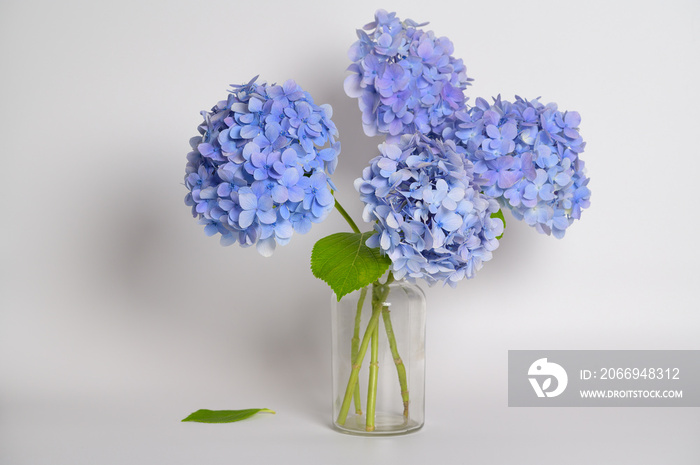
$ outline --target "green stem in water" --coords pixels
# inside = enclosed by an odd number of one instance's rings
[[[357,310],[355,320],[353,337],[351,343],[351,360],[354,361],[357,357],[360,341],[359,332],[360,334],[361,315],[367,293],[367,286],[361,290],[360,297],[357,306]],[[354,393],[355,410],[357,415],[362,415],[360,391],[359,383],[356,383]]]
[[[382,315],[389,343],[390,348],[396,367],[399,380],[404,409],[403,412],[404,417],[407,418],[409,413],[409,394],[406,375],[406,370],[402,360],[399,354],[391,320],[389,307],[385,306],[382,310]]]
[[[367,399],[366,431],[370,432],[375,430],[375,417],[377,394],[378,362],[378,325],[376,325],[372,333],[371,344],[371,355],[369,373],[369,381]]]
[[[373,333],[378,324],[379,317],[385,300],[389,292],[389,286],[385,285],[394,280],[391,274],[384,285],[376,281],[372,285],[372,305],[373,311],[362,339],[356,359],[352,361],[352,368],[344,396],[342,405],[337,418],[337,424],[344,426],[351,403],[355,386],[357,382],[361,365],[363,361]]]
[[[347,417],[353,395],[354,389],[358,378],[360,367],[364,358],[373,332],[378,323],[379,314],[381,313],[381,309],[377,309],[374,305],[373,312],[362,340],[356,359],[352,361],[352,368],[346,389],[343,402],[336,422],[340,425],[344,425]]]
[[[346,211],[336,199],[335,202],[335,207],[338,211],[343,217],[350,226],[354,233],[360,233],[360,231],[357,225],[349,215]]]

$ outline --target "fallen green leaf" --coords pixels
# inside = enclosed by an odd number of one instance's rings
[[[185,422],[218,423],[230,423],[246,419],[258,413],[270,413],[274,414],[275,412],[269,409],[263,408],[259,408],[255,409],[233,410],[215,410],[201,409],[191,414],[181,421]]]

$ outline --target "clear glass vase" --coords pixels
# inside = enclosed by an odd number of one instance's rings
[[[423,291],[417,286],[401,281],[395,282],[390,276],[384,284],[378,282],[345,296],[338,302],[334,294],[332,300],[333,422],[336,429],[346,433],[372,436],[404,434],[420,429],[424,423],[425,353],[426,300]]]

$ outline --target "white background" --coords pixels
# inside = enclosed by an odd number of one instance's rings
[[[700,5],[697,1],[631,2],[350,2],[64,2],[3,0],[0,4],[0,134],[3,142],[0,312],[0,464],[81,464],[332,463],[388,463],[436,463],[699,464],[700,410],[696,408],[565,409],[507,408],[507,350],[512,349],[699,349],[698,274],[698,176]],[[316,239],[347,228],[337,213],[265,260],[252,249],[224,248],[205,236],[183,203],[185,156],[202,111],[225,97],[228,84],[246,82],[257,73],[270,83],[293,78],[319,102],[332,104],[343,147],[336,179],[340,200],[357,219],[362,208],[352,184],[381,141],[363,136],[356,102],[344,96],[342,84],[355,29],[370,21],[377,6],[423,22],[451,40],[474,80],[469,96],[538,97],[581,113],[593,204],[559,241],[512,220],[495,258],[472,280],[451,288],[429,288],[426,427],[407,437],[372,439],[344,436],[330,428],[330,290],[308,270],[308,255]],[[178,422],[196,408],[229,409],[268,406],[279,413],[225,426]]]

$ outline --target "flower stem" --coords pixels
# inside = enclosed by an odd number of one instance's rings
[[[378,324],[373,329],[371,341],[371,355],[369,373],[369,380],[367,400],[366,431],[370,432],[375,430],[375,417],[377,394],[378,362]]]
[[[360,339],[359,335],[360,331],[361,317],[362,310],[367,293],[367,286],[361,290],[361,294],[357,306],[353,337],[351,343],[351,360],[353,361],[357,358],[357,354],[359,350]],[[361,416],[362,414],[360,391],[359,383],[356,383],[354,391],[354,398],[356,414]]]
[[[381,309],[377,309],[374,305],[373,312],[359,348],[357,356],[352,362],[352,369],[346,389],[343,402],[336,422],[340,425],[344,425],[347,417],[353,395],[354,389],[358,378],[360,367],[365,355],[373,332],[378,323],[379,314],[381,313]]]
[[[386,280],[384,284],[384,285],[388,285],[394,282],[395,280],[395,279],[392,272],[390,270],[389,272]],[[387,294],[388,296],[388,292],[387,290]]]
[[[390,348],[396,367],[399,380],[404,409],[403,412],[404,417],[407,418],[409,413],[409,394],[406,375],[406,370],[402,360],[399,354],[392,324],[390,318],[390,312],[389,308],[385,306],[382,310],[382,315],[389,343]]]
[[[335,203],[335,207],[338,211],[343,217],[350,226],[354,233],[360,233],[360,231],[357,225],[338,201],[336,198]]]
[[[393,281],[393,277],[390,273],[386,283],[382,284],[376,281],[372,284],[372,305],[373,311],[364,334],[356,357],[352,362],[352,368],[339,414],[336,422],[340,425],[344,425],[346,420],[353,396],[354,390],[358,379],[360,368],[365,356],[373,333],[378,324],[380,314],[385,301],[389,293],[389,286],[386,285]]]

